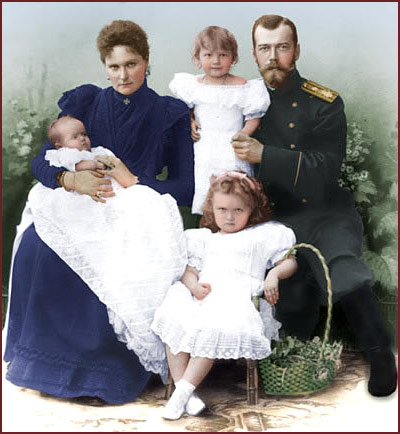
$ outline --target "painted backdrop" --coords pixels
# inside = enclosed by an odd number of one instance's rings
[[[151,49],[149,85],[161,94],[169,94],[168,84],[175,72],[197,72],[190,60],[191,44],[196,34],[208,25],[224,26],[233,32],[238,41],[240,59],[233,72],[248,79],[257,77],[258,73],[251,52],[251,30],[254,20],[260,15],[272,13],[288,16],[297,24],[301,51],[298,67],[302,75],[339,92],[345,101],[349,125],[349,151],[341,182],[353,190],[366,228],[364,257],[376,273],[378,280],[377,291],[379,296],[397,298],[397,52],[397,2],[317,2],[245,2],[151,2],[108,2],[90,3],[82,2],[44,3],[2,2],[3,36],[3,239],[3,298],[6,299],[8,270],[12,241],[28,191],[33,181],[29,166],[31,160],[45,140],[47,126],[58,112],[56,103],[63,91],[85,83],[93,83],[103,87],[108,86],[104,69],[96,51],[95,40],[100,28],[114,19],[130,19],[140,24],[148,32]]]

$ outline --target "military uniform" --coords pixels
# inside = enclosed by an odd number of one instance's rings
[[[270,91],[271,105],[254,136],[264,147],[262,159],[257,173],[274,205],[274,218],[292,227],[296,234],[297,242],[311,243],[321,251],[328,264],[330,271],[334,301],[343,300],[347,314],[357,319],[357,323],[351,325],[357,329],[366,328],[361,316],[363,310],[370,312],[371,327],[369,339],[358,333],[364,347],[388,346],[389,338],[372,297],[373,273],[360,258],[363,238],[363,226],[350,192],[338,186],[339,171],[346,151],[346,136],[347,126],[343,102],[338,93],[302,78],[295,69],[282,87]],[[280,297],[277,307],[277,314],[287,332],[308,339],[319,318],[319,306],[327,302],[326,279],[319,259],[309,250],[301,249],[298,256],[299,270],[292,278],[280,282]],[[369,305],[363,307],[360,298]],[[375,326],[372,317],[377,317]]]

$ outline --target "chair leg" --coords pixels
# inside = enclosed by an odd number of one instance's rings
[[[257,360],[246,359],[247,371],[247,405],[257,405],[258,401],[258,377]]]
[[[165,399],[167,400],[171,397],[172,393],[173,385],[174,383],[171,375],[169,372],[167,383],[165,387]]]

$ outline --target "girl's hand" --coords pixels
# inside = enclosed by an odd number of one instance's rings
[[[75,171],[91,170],[94,171],[98,169],[106,169],[106,168],[104,164],[97,161],[87,160],[83,160],[76,164],[75,165]]]
[[[115,195],[112,189],[111,182],[109,179],[105,179],[102,174],[92,171],[84,170],[86,171],[74,172],[67,172],[64,177],[64,185],[67,190],[72,190],[82,194],[88,195],[95,201],[105,203],[104,199]]]
[[[279,280],[275,273],[271,271],[270,271],[267,276],[265,280],[264,287],[264,294],[266,299],[271,305],[275,305],[277,302],[279,298],[279,292],[278,288],[279,284]]]
[[[196,142],[196,141],[200,140],[201,136],[199,132],[197,131],[201,129],[200,123],[196,121],[196,120],[192,118],[191,121],[191,136],[192,140]]]
[[[126,188],[134,185],[138,183],[139,181],[138,177],[133,174],[119,158],[112,156],[96,156],[96,160],[97,160],[105,165],[108,168],[104,170],[97,170],[97,172],[103,175],[107,175],[112,177],[124,187]]]
[[[197,286],[192,292],[194,296],[197,300],[201,300],[205,298],[211,291],[211,285],[207,283],[201,283],[199,282]]]

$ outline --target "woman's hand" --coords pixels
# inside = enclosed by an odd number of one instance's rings
[[[112,176],[119,184],[126,188],[134,185],[138,183],[139,181],[138,177],[131,173],[124,163],[118,158],[113,156],[97,156],[96,160],[104,164],[108,168],[104,170],[98,170],[96,171],[102,175]]]
[[[195,140],[195,142],[200,140],[201,136],[198,130],[202,129],[199,123],[199,122],[192,118],[191,121],[191,137],[194,142]]]
[[[102,174],[92,171],[84,170],[86,171],[74,172],[67,172],[64,177],[64,185],[67,190],[73,190],[81,194],[89,195],[94,201],[103,203],[107,202],[103,199],[115,196],[109,179],[104,178]]]
[[[271,305],[275,305],[277,302],[279,298],[279,289],[278,291],[279,281],[278,276],[271,270],[268,274],[265,280],[264,285],[264,292],[265,298]]]
[[[197,300],[201,300],[205,298],[211,291],[211,285],[207,283],[200,283],[200,281],[197,285],[197,287],[192,290],[192,292],[194,296]]]

